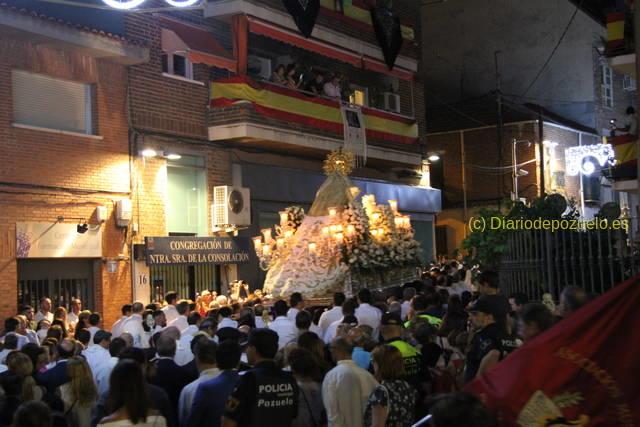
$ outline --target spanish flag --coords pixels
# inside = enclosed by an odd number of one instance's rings
[[[619,285],[582,308],[544,333],[527,343],[466,387],[466,390],[479,396],[498,420],[499,426],[522,426],[526,427],[559,426],[640,426],[640,324],[640,275]]]
[[[611,137],[607,138],[607,142],[611,144],[614,150],[616,163],[611,169],[611,178],[615,180],[632,179],[637,179],[637,160],[638,156],[637,149],[637,137],[633,135],[621,135],[619,136]]]

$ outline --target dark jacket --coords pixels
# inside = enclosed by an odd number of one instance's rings
[[[174,411],[177,415],[180,394],[185,385],[191,382],[191,377],[189,372],[182,367],[178,365],[171,359],[160,359],[155,362],[155,375],[149,382],[164,389],[168,396]]]
[[[219,427],[222,416],[229,396],[233,391],[237,383],[239,375],[237,371],[224,371],[214,378],[202,383],[198,388],[195,395],[188,422],[188,427]]]
[[[55,366],[42,373],[37,373],[34,378],[36,382],[40,385],[44,386],[49,392],[54,392],[56,388],[64,384],[68,383],[70,379],[67,373],[67,360],[59,360]]]

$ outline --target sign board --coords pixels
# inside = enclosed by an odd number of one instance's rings
[[[84,233],[77,233],[77,224],[58,223],[17,222],[16,227],[16,258],[102,258],[102,227],[94,226],[94,231],[90,228]]]
[[[341,103],[341,112],[344,125],[344,132],[345,150],[353,152],[356,156],[358,166],[366,164],[367,154],[366,132],[364,119],[361,107],[355,104]]]
[[[251,260],[253,252],[253,243],[247,237],[148,237],[145,240],[146,244],[147,260],[147,265],[188,264],[233,264],[246,263]]]

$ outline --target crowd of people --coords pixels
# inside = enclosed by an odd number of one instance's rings
[[[0,379],[1,393],[0,426],[30,427],[51,426],[168,426],[193,427],[216,426],[330,426],[335,427],[410,426],[430,413],[432,427],[496,426],[477,397],[460,391],[463,386],[505,358],[524,341],[530,340],[586,303],[589,297],[579,287],[564,288],[558,306],[528,301],[524,294],[501,295],[496,272],[484,271],[472,282],[465,268],[455,262],[433,267],[423,279],[380,293],[362,289],[352,298],[335,292],[331,307],[308,307],[301,293],[293,293],[288,300],[264,301],[259,293],[236,299],[206,291],[194,301],[180,299],[175,292],[167,293],[162,304],[124,304],[121,317],[106,331],[99,313],[82,310],[82,301],[72,300],[69,313],[61,306],[52,311],[51,300],[43,298],[36,310],[23,304],[16,316],[5,320],[0,357]]]
[[[277,84],[296,90],[303,90],[309,93],[339,100],[348,100],[351,90],[348,83],[344,77],[338,73],[325,73],[314,69],[309,78],[305,79],[305,74],[299,71],[297,64],[293,63],[288,65],[279,64],[272,73],[271,81]]]

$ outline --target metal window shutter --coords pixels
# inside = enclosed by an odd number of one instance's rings
[[[13,121],[17,123],[60,130],[91,134],[91,112],[90,87],[86,84],[53,78],[43,75],[16,70],[12,70]]]

